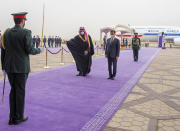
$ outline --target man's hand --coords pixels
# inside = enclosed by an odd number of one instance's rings
[[[117,61],[119,57],[117,55],[116,59]]]
[[[40,51],[40,53],[43,53],[45,48],[43,47],[39,47]]]
[[[5,77],[7,73],[6,74],[5,70],[2,70],[3,74],[4,78]]]
[[[67,41],[66,40],[62,40],[62,44],[67,44]]]
[[[88,51],[86,49],[84,52],[84,55],[88,55]]]

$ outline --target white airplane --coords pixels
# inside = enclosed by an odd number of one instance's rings
[[[180,45],[180,27],[164,26],[128,26],[140,35],[138,36],[141,37],[142,42],[143,41],[155,42],[159,42],[158,41],[159,36],[163,34],[163,42],[168,43],[173,43],[175,45]],[[125,34],[117,34],[118,37],[127,38],[133,37],[132,35],[128,33],[123,33]]]
[[[163,38],[164,42],[171,43],[173,43],[175,45],[180,45],[180,27],[166,26],[132,26],[131,28],[135,29],[135,32],[138,32],[140,35],[142,40],[145,41],[157,42],[158,40],[158,36],[162,35],[162,31],[164,33]]]

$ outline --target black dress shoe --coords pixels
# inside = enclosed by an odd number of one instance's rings
[[[87,74],[83,74],[84,77],[88,75]]]
[[[14,121],[14,125],[17,125],[28,120],[28,117],[27,116],[21,119],[17,120]]]
[[[83,73],[80,73],[75,76],[83,76]]]
[[[15,122],[14,119],[10,118],[9,123],[8,121],[8,125],[14,125]]]
[[[111,79],[113,77],[110,76],[106,79]]]
[[[114,80],[114,77],[111,77],[111,80]]]

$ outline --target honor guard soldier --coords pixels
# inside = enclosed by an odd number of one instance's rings
[[[132,40],[132,47],[133,51],[134,61],[138,61],[138,58],[139,50],[141,46],[141,41],[139,37],[138,39],[138,33],[134,33],[135,36]]]
[[[43,47],[47,47],[46,46],[47,39],[46,36],[44,36],[43,41],[44,44]]]
[[[52,35],[51,40],[51,46],[53,49],[54,45],[53,47],[55,39]]]
[[[48,41],[48,46],[50,49],[51,45],[51,36],[49,36]]]
[[[36,37],[34,35],[33,38],[32,37],[34,48],[36,44]]]
[[[19,13],[16,13],[12,14],[14,19],[15,25],[15,26],[7,30],[4,34],[3,40],[2,44],[4,48],[2,48],[1,57],[2,69],[5,76],[7,72],[7,74],[11,88],[10,94],[9,97],[10,113],[9,118],[9,125],[15,125],[19,124],[28,120],[28,116],[24,116],[25,95],[25,89],[26,83],[30,69],[30,60],[29,56],[30,54],[35,55],[40,53],[40,52],[44,50],[39,48],[34,48],[32,38],[31,31],[27,29],[24,28],[25,24],[26,16],[27,12],[23,12]]]
[[[37,34],[36,43],[36,47],[37,49],[40,45],[40,41],[41,42],[40,38]]]

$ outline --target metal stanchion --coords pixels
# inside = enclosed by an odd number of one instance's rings
[[[98,52],[99,48],[98,50],[99,46],[97,46],[97,47],[96,51],[97,49],[96,56],[100,56],[98,55],[99,53],[98,54],[99,50]]]
[[[104,56],[105,55],[105,51],[103,47],[101,45],[101,55]]]
[[[47,69],[49,68],[48,63],[48,46],[46,49],[46,64],[44,68]]]
[[[128,46],[129,50],[131,47],[130,43]]]
[[[105,54],[103,50],[102,51],[101,55],[104,56]]]
[[[125,46],[123,45],[121,45],[121,49],[124,50],[125,50]]]
[[[64,65],[66,63],[62,62],[64,61],[63,57],[64,53],[64,47],[62,46],[61,52],[61,56],[60,65]]]

